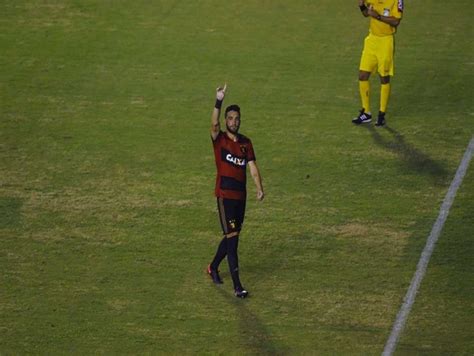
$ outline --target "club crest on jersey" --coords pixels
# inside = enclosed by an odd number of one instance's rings
[[[243,154],[247,154],[247,147],[244,145],[240,145],[240,149],[242,153]]]
[[[401,12],[403,12],[404,7],[404,3],[403,0],[398,0],[398,10]]]
[[[225,157],[227,161],[235,165],[240,166],[245,166],[246,164],[246,159],[244,158],[240,158],[236,157],[229,153],[225,156]]]

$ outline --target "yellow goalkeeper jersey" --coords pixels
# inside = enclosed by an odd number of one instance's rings
[[[403,5],[403,0],[367,0],[365,5],[369,8],[371,7],[381,15],[388,17],[402,18],[404,3]],[[371,34],[378,36],[384,36],[391,35],[396,32],[396,28],[391,26],[376,19],[371,17],[370,20],[369,30]]]

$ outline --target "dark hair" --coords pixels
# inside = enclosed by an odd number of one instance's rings
[[[227,117],[228,112],[231,111],[235,111],[239,113],[239,117],[240,115],[240,107],[238,105],[234,104],[229,106],[228,106],[225,111],[225,116]]]

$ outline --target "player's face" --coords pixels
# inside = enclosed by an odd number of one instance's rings
[[[227,130],[233,134],[237,134],[240,127],[240,116],[238,112],[234,111],[230,111],[227,113],[226,120],[226,124]]]

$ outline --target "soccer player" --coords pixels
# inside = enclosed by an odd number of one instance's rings
[[[394,35],[402,17],[403,11],[403,0],[358,0],[360,9],[364,17],[370,17],[369,34],[365,39],[359,69],[359,88],[362,105],[359,115],[351,121],[355,124],[362,124],[371,122],[372,115],[370,109],[370,87],[369,78],[372,72],[377,71],[380,77],[381,86],[380,97],[380,106],[376,126],[381,126],[385,125],[385,115],[390,93],[390,79],[394,72],[393,64],[394,46]]]
[[[215,189],[219,217],[224,236],[219,245],[213,261],[207,266],[207,272],[215,284],[223,283],[218,272],[219,263],[227,256],[228,263],[236,297],[243,298],[247,297],[248,292],[242,285],[239,277],[238,248],[239,236],[244,219],[246,202],[246,168],[248,164],[257,192],[257,198],[260,202],[264,198],[264,194],[261,177],[257,165],[253,147],[250,139],[239,133],[241,119],[239,105],[229,105],[225,111],[225,117],[226,131],[222,131],[220,125],[220,116],[222,104],[226,93],[227,85],[222,88],[216,88],[216,102],[212,113],[210,130],[214,151],[217,173]]]

